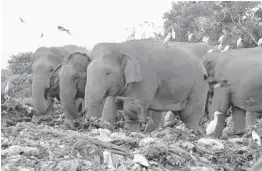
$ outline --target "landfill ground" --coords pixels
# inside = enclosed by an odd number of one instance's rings
[[[243,131],[235,134],[229,134],[232,124],[229,117],[221,139],[215,139],[211,137],[199,135],[194,132],[189,130],[179,121],[172,125],[163,128],[163,122],[158,129],[150,133],[133,132],[125,128],[111,125],[95,118],[81,118],[72,123],[66,122],[60,104],[55,104],[52,115],[46,117],[38,125],[32,122],[34,111],[31,106],[16,99],[11,98],[1,103],[1,170],[6,171],[77,171],[111,170],[122,171],[128,170],[133,171],[147,171],[145,170],[158,171],[178,170],[185,171],[221,171],[248,170],[253,164],[262,154],[262,149],[258,142],[253,139],[251,133],[254,129],[261,139],[262,133],[262,119],[258,120],[256,124],[252,127],[247,128]],[[204,122],[203,127],[205,128],[208,122]]]

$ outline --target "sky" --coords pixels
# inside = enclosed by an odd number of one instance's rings
[[[139,27],[138,25],[146,21],[154,22],[156,26],[163,26],[164,21],[162,18],[164,13],[171,9],[172,0],[91,0],[7,0],[1,0],[1,38],[2,42],[1,51],[1,68],[6,68],[9,56],[21,52],[34,52],[39,46],[61,46],[69,44],[73,44],[87,47],[85,48],[91,49],[96,43],[103,42],[120,42],[125,41],[133,26],[136,27],[138,33]],[[56,29],[60,25],[70,30],[71,36]],[[26,22],[20,23],[20,17]],[[40,37],[43,32],[43,36],[41,39]],[[129,28],[129,30],[125,30],[125,28]]]

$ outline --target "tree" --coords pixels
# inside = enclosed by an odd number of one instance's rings
[[[262,9],[262,3],[258,1],[200,1],[196,2],[188,1],[180,1],[176,3],[172,3],[172,9],[164,14],[163,18],[165,19],[164,29],[166,33],[169,32],[170,28],[174,28],[178,35],[175,41],[187,41],[188,32],[195,33],[195,42],[199,42],[204,35],[208,35],[210,38],[211,44],[216,45],[219,37],[224,34],[224,30],[228,30],[230,32],[230,36],[232,36],[232,42],[235,43],[240,35],[244,38],[244,46],[249,47],[256,46],[257,41],[262,35],[261,23]]]
[[[5,69],[1,69],[1,83],[2,83],[7,80],[7,79],[9,76],[10,75],[9,70]]]
[[[13,74],[19,74],[21,75],[25,73],[30,74],[32,73],[32,65],[33,53],[31,52],[27,52],[23,53],[19,53],[16,55],[12,55],[10,60],[8,60],[9,65],[8,68],[11,72]]]

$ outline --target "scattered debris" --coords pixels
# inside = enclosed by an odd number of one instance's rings
[[[126,128],[116,128],[96,118],[79,118],[73,121],[67,121],[62,112],[61,106],[57,103],[53,104],[55,109],[52,114],[42,118],[38,124],[33,123],[32,119],[35,113],[30,103],[30,99],[18,99],[8,98],[2,104],[1,147],[2,169],[5,170],[70,170],[74,171],[81,170],[152,170],[160,171],[175,170],[199,170],[203,171],[224,170],[232,171],[236,169],[248,170],[262,154],[262,149],[258,143],[260,139],[260,133],[262,129],[262,119],[258,120],[255,129],[248,128],[244,130],[242,134],[226,135],[229,137],[225,140],[221,140],[209,138],[198,135],[184,127],[177,117],[172,119],[177,121],[176,126],[170,127],[162,127],[150,133],[133,132]]]

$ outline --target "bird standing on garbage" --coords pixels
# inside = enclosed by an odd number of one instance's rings
[[[256,142],[258,146],[261,146],[261,140],[259,135],[253,130],[252,131],[252,139],[256,141],[254,142]]]
[[[206,135],[208,135],[212,134],[215,130],[217,126],[218,118],[217,119],[218,115],[223,114],[223,113],[216,111],[214,114],[214,120],[212,120],[209,124],[206,129]]]
[[[71,37],[70,30],[63,28],[65,27],[59,26],[58,25],[58,30],[67,32]]]

